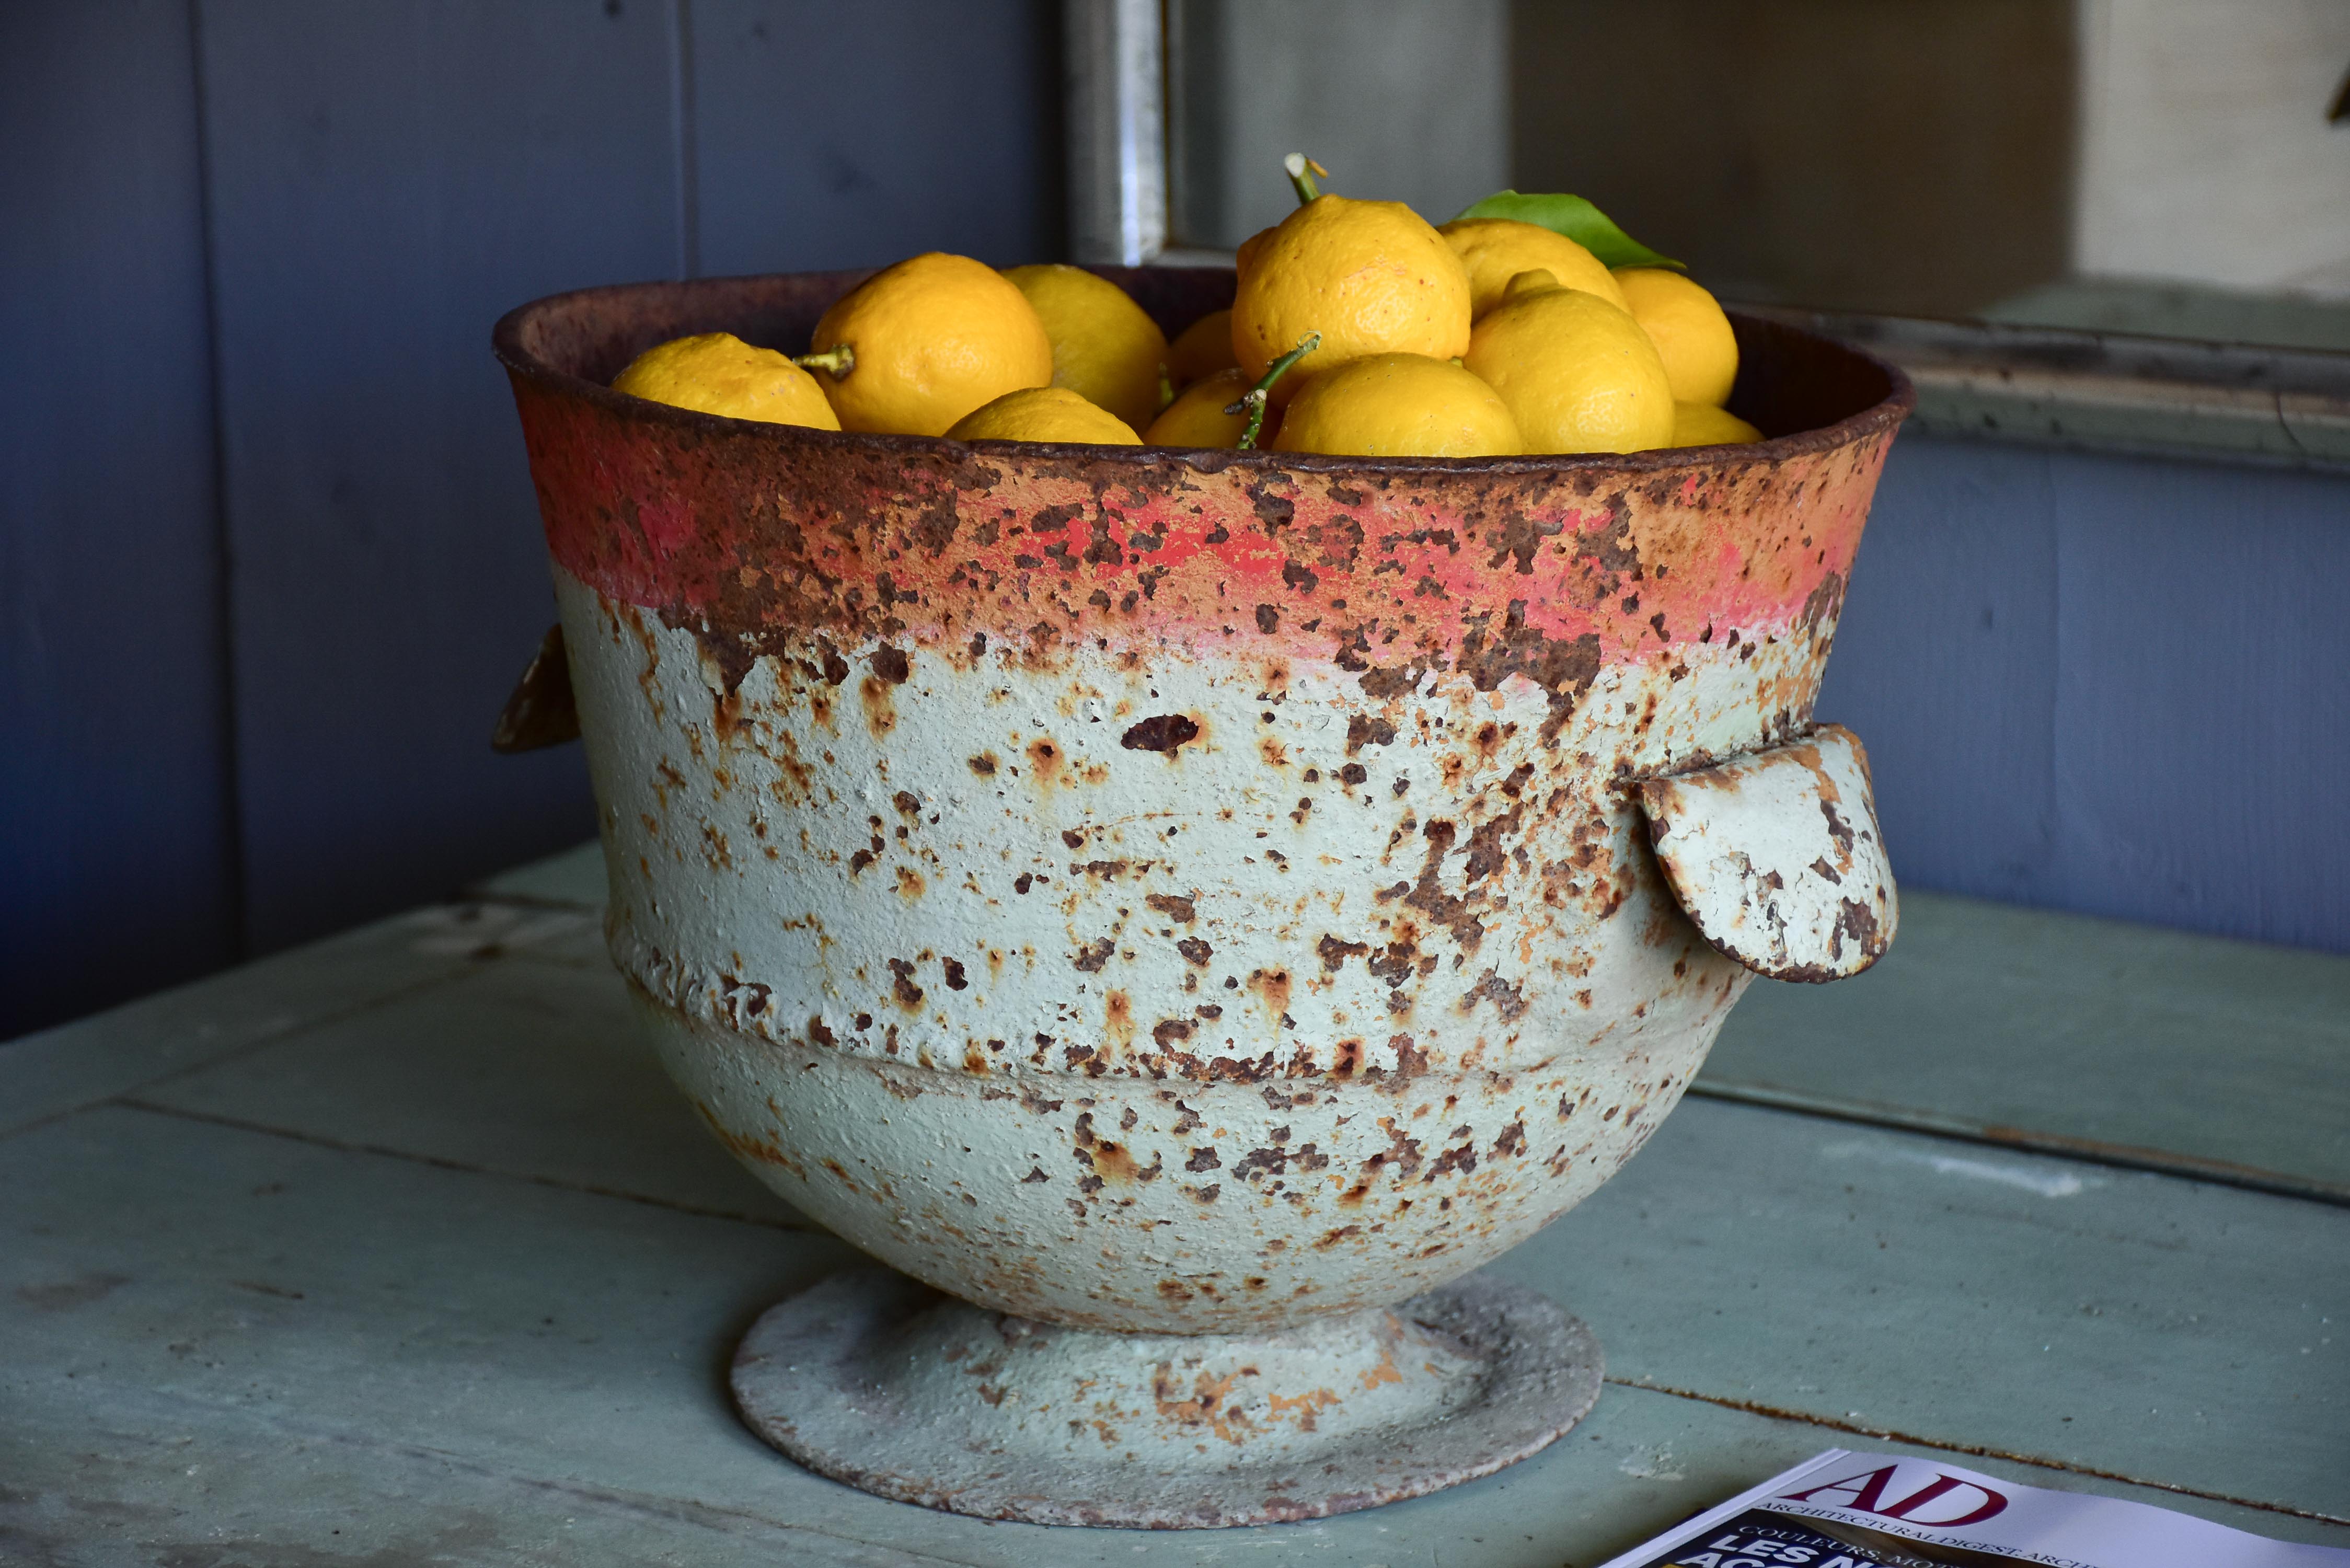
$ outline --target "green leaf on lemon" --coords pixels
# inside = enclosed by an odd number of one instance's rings
[[[1534,223],[1579,243],[1607,267],[1667,267],[1687,271],[1684,264],[1656,252],[1630,238],[1623,230],[1586,198],[1565,193],[1538,194],[1505,190],[1469,206],[1453,220],[1505,219]]]

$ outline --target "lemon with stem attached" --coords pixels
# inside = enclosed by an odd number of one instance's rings
[[[1179,447],[1231,449],[1238,445],[1247,425],[1247,410],[1239,406],[1252,385],[1236,367],[1226,367],[1198,379],[1186,387],[1144,431],[1145,444]]]
[[[1240,253],[1232,343],[1239,367],[1253,380],[1310,332],[1321,339],[1295,376],[1273,389],[1273,402],[1279,407],[1301,379],[1367,355],[1400,352],[1443,359],[1463,354],[1471,334],[1471,286],[1461,259],[1437,231],[1402,202],[1356,200],[1318,192],[1300,154],[1288,161],[1303,202],[1271,231],[1253,237]]]
[[[726,417],[837,431],[841,427],[817,380],[785,355],[746,343],[733,334],[719,332],[671,339],[639,356],[611,383],[617,390],[651,400]]]
[[[1054,377],[1053,345],[1035,309],[1014,284],[983,264],[968,257],[930,252],[900,262],[873,275],[827,309],[813,335],[816,356],[846,349],[846,367],[825,376],[823,388],[844,430],[936,436],[974,410],[1012,390],[1046,386]]]

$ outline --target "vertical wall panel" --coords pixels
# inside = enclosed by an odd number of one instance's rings
[[[1327,187],[1350,197],[1403,201],[1437,224],[1512,182],[1512,6],[1503,0],[1169,0],[1170,116],[1170,227],[1177,245],[1229,248],[1284,218],[1296,204],[1280,160],[1291,151],[1306,151],[1331,171]],[[1578,77],[1573,94],[1560,94],[1555,73],[1531,85],[1537,99],[1583,95],[1591,86]]]
[[[956,251],[998,265],[1060,258],[1066,250],[1057,5],[1051,0],[880,0],[847,6],[801,0],[691,0],[693,122],[700,271],[718,275],[875,265],[934,248]]]
[[[2335,628],[2350,597],[2350,480],[2260,467],[2106,456],[1909,435],[1897,441],[1863,545],[1818,711],[1856,729],[1869,747],[1887,843],[1902,879],[1917,886],[2332,950],[2350,950],[2350,694]]]
[[[2341,630],[2350,598],[2350,479],[2257,468],[2063,454],[2052,459],[2060,531],[2060,686],[2055,713],[2056,795],[2064,828],[2059,900],[2071,909],[2295,944],[2350,950],[2350,668]]]
[[[2022,902],[2046,902],[2056,829],[2052,724],[2056,691],[2056,530],[2044,452],[2029,448],[1938,441],[1904,435],[1896,440],[1862,543],[1817,712],[1856,730],[1870,753],[1884,830],[1899,875],[1922,886]]]
[[[234,957],[236,924],[226,771],[226,732],[194,86],[186,7],[176,0],[0,6],[0,336],[11,368],[0,385],[0,1038],[186,978]]]
[[[544,556],[510,397],[486,342],[494,318],[516,303],[563,287],[671,274],[679,257],[673,12],[646,0],[380,0],[318,6],[294,0],[202,0],[201,40],[211,158],[250,934],[265,949],[444,891],[469,876],[586,836],[592,829],[583,768],[576,748],[512,759],[491,754],[485,738],[507,688],[552,615]]]

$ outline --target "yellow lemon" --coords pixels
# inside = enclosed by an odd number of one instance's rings
[[[962,416],[1009,391],[1048,385],[1054,377],[1053,346],[1039,315],[1014,284],[975,259],[931,252],[899,262],[868,279],[827,309],[815,330],[813,347],[819,353],[845,346],[853,351],[856,364],[838,380],[827,374],[822,384],[844,430],[928,435],[944,434]]]
[[[1516,274],[1509,279],[1498,303],[1505,302],[1521,295],[1564,287],[1553,273],[1546,269],[1536,268]]]
[[[611,384],[616,389],[650,400],[733,418],[838,431],[840,424],[816,379],[782,353],[749,345],[732,334],[721,332],[672,339],[639,355]]]
[[[1277,225],[1258,231],[1240,243],[1235,251],[1235,273],[1244,273],[1252,267],[1254,255],[1277,231]]]
[[[1195,380],[1150,424],[1143,438],[1146,444],[1193,448],[1232,448],[1236,446],[1247,422],[1245,413],[1229,415],[1222,410],[1239,400],[1253,385],[1237,368],[1227,367]]]
[[[1665,364],[1677,400],[1721,406],[1729,399],[1740,361],[1736,338],[1724,312],[1709,291],[1678,272],[1659,268],[1626,268],[1615,273],[1627,308],[1650,337]]]
[[[1765,439],[1757,427],[1721,408],[1711,404],[1682,401],[1675,403],[1675,420],[1669,445],[1676,448],[1751,443]]]
[[[1472,314],[1480,317],[1502,300],[1510,279],[1523,271],[1546,269],[1560,286],[1593,294],[1622,307],[1626,300],[1617,280],[1590,252],[1575,241],[1536,224],[1508,219],[1468,219],[1447,223],[1439,231],[1461,258],[1472,284]]]
[[[1279,451],[1388,457],[1476,457],[1518,454],[1524,445],[1511,412],[1492,389],[1467,370],[1445,359],[1408,353],[1384,353],[1357,358],[1314,376],[1291,401],[1273,449]]]
[[[1272,393],[1276,405],[1294,394],[1293,381],[1366,355],[1401,352],[1443,359],[1465,351],[1471,326],[1469,275],[1444,238],[1403,203],[1354,200],[1325,193],[1293,212],[1275,229],[1253,238],[1242,253],[1232,325],[1235,360],[1253,383],[1274,359],[1295,348],[1308,333],[1319,332],[1321,343]]]
[[[1074,390],[1138,429],[1158,411],[1160,371],[1169,363],[1169,343],[1159,327],[1118,286],[1085,269],[1063,264],[1019,265],[1003,272],[1036,310],[1051,342],[1054,365],[1052,384]]]
[[[959,420],[945,434],[958,441],[994,440],[1114,445],[1140,445],[1133,431],[1123,421],[1069,388],[1042,387],[1014,390],[997,398]]]
[[[1219,370],[1237,366],[1232,341],[1232,312],[1229,308],[1208,313],[1178,336],[1169,352],[1169,368],[1171,380],[1180,389]]]
[[[1510,296],[1479,321],[1463,365],[1493,389],[1516,420],[1528,452],[1627,452],[1663,447],[1671,441],[1675,409],[1669,379],[1655,347],[1628,313],[1589,293],[1564,288],[1533,288]]]

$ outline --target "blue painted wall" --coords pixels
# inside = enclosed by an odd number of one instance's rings
[[[0,6],[0,325],[15,373],[0,380],[0,1038],[443,893],[484,872],[588,836],[593,822],[577,751],[499,759],[484,739],[508,686],[553,615],[536,513],[505,382],[487,352],[489,325],[508,307],[552,290],[633,278],[853,265],[942,247],[1003,263],[1063,254],[1058,12],[1049,0],[28,0]]]
[[[0,1036],[214,968],[241,952],[227,705],[225,576],[220,543],[192,34],[184,4],[89,3],[0,5],[0,334],[10,369],[0,379]]]

